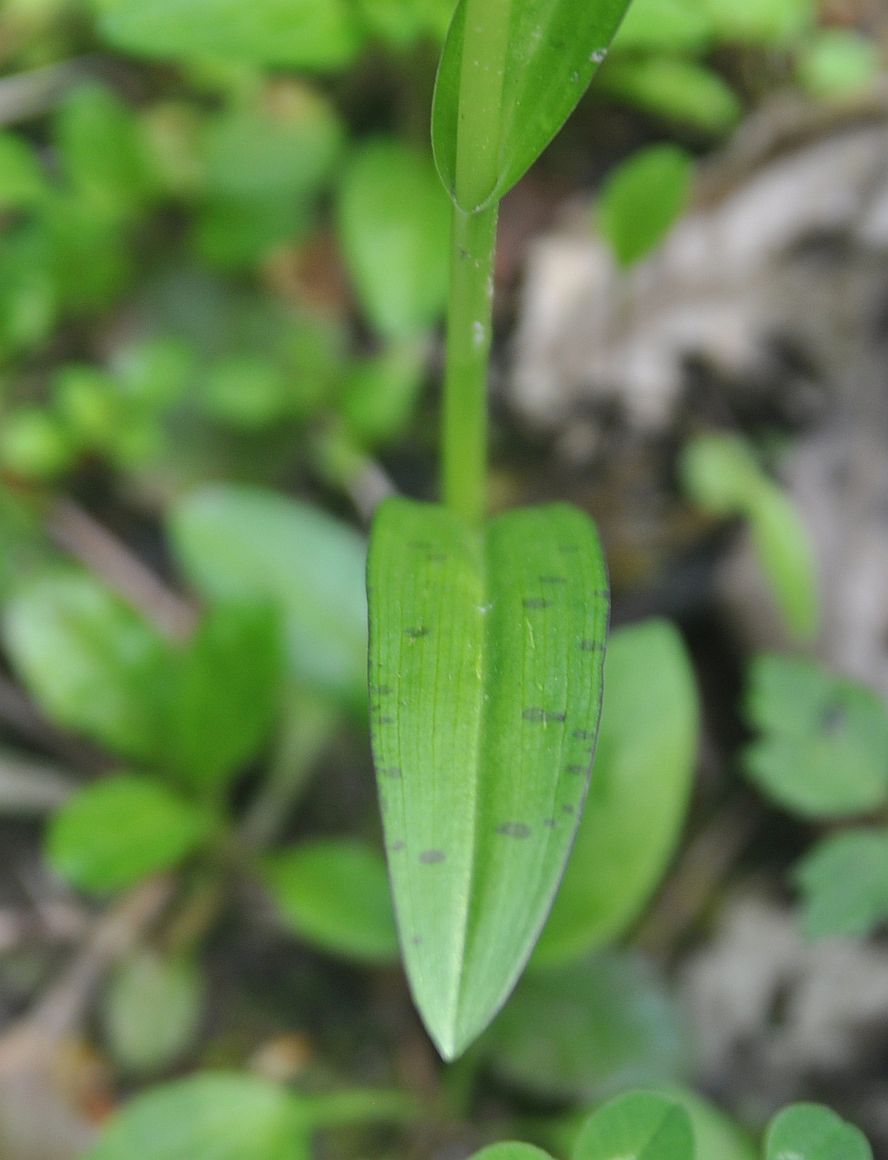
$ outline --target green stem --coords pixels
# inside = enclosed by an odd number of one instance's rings
[[[468,215],[455,206],[453,212],[451,272],[444,394],[443,452],[443,496],[446,506],[470,522],[477,523],[483,518],[486,505],[487,403],[487,377],[491,343],[493,264],[498,206],[495,202],[490,208]]]
[[[452,240],[450,299],[449,303],[442,459],[444,504],[473,524],[482,521],[486,506],[487,378],[491,343],[493,270],[498,202],[493,196],[499,176],[499,150],[502,131],[504,74],[509,41],[512,0],[467,0],[459,99]]]

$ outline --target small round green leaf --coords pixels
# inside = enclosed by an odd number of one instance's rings
[[[689,1115],[679,1103],[664,1095],[652,1092],[634,1092],[616,1098],[594,1114],[581,1131],[573,1155],[573,1160],[695,1160],[694,1134]]]
[[[872,1160],[872,1149],[860,1129],[844,1121],[832,1111],[819,1105],[803,1103],[787,1107],[776,1116],[768,1128],[765,1145],[765,1160]]]
[[[131,774],[117,774],[83,789],[65,804],[50,824],[47,840],[47,856],[55,871],[78,888],[103,893],[124,889],[152,874],[172,867],[197,848],[207,837],[210,827],[209,817],[159,783]]]
[[[288,656],[292,674],[313,688],[359,706],[366,698],[366,598],[364,590],[365,544],[355,530],[317,509],[264,489],[230,484],[208,485],[183,498],[171,511],[170,530],[176,554],[194,585],[210,599],[272,604],[283,613]]]
[[[888,832],[884,828],[846,831],[821,840],[794,868],[793,877],[802,894],[802,923],[807,936],[814,938],[833,936],[865,936],[888,919]]]
[[[631,1086],[675,1081],[686,1069],[688,1052],[679,1012],[660,979],[640,957],[627,954],[606,953],[592,960],[556,970],[534,972],[524,978],[482,1042],[494,1070],[511,1084],[545,1098],[598,1099]]]
[[[359,44],[359,33],[346,0],[251,0],[250,4],[235,0],[120,0],[102,18],[99,28],[109,42],[120,49],[150,57],[196,59],[212,57],[258,65],[324,70],[341,68],[351,60]]]
[[[157,1087],[131,1101],[109,1122],[96,1145],[85,1155],[84,1160],[263,1160],[308,1160],[311,1153],[304,1113],[298,1099],[282,1088],[258,1078],[226,1073],[207,1073]]]
[[[371,962],[390,962],[398,959],[398,940],[384,860],[374,849],[357,841],[343,840],[315,840],[269,857],[263,865],[263,877],[283,918],[296,933],[322,948],[348,957]]]
[[[776,655],[759,656],[752,666],[745,710],[749,723],[762,734],[743,751],[744,771],[771,797],[785,807],[808,817],[844,816],[870,811],[888,797],[888,712],[877,694],[853,681],[842,678],[807,660]]]
[[[621,266],[628,267],[642,259],[658,246],[681,214],[688,200],[693,172],[693,163],[689,155],[677,146],[667,144],[654,146],[637,153],[611,174],[602,192],[599,208],[599,226],[603,235],[610,244]]]
[[[204,995],[203,978],[195,962],[189,958],[164,956],[152,950],[144,949],[137,952],[116,970],[105,994],[102,1009],[102,1024],[109,1049],[116,1062],[127,1072],[141,1074],[156,1072],[172,1065],[190,1045],[197,1029]]]
[[[345,259],[366,315],[379,332],[389,338],[402,338],[429,328],[437,321],[446,304],[449,268],[449,205],[427,157],[395,139],[377,139],[361,146],[354,154],[341,180],[338,202],[338,226]]]

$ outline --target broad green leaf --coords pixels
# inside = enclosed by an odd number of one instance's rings
[[[56,415],[42,407],[22,407],[5,415],[0,433],[0,467],[12,476],[25,480],[52,481],[73,467],[77,457],[77,447],[65,425]]]
[[[129,774],[118,774],[99,781],[80,791],[66,803],[51,822],[47,837],[47,857],[56,872],[78,888],[99,893],[113,892],[133,885],[149,875],[174,866],[206,840],[210,832],[211,818],[163,786],[147,778]]]
[[[599,93],[625,101],[661,120],[688,126],[708,134],[721,135],[732,129],[742,116],[742,105],[734,92],[719,75],[707,66],[686,58],[661,55],[635,57],[626,55],[612,61],[603,72],[597,87]]]
[[[114,973],[105,994],[101,1012],[104,1035],[115,1062],[128,1072],[142,1074],[160,1071],[174,1063],[190,1045],[196,1033],[204,997],[203,977],[195,962],[190,958],[166,956],[143,948],[125,961]]]
[[[665,144],[650,147],[634,155],[610,175],[602,191],[599,207],[599,228],[611,246],[621,266],[629,267],[646,256],[659,245],[680,216],[688,200],[693,173],[693,161],[685,151],[673,145]]]
[[[71,571],[39,576],[8,603],[4,622],[6,646],[17,672],[48,715],[63,726],[81,732],[128,757],[151,762],[163,745],[160,702],[168,657],[167,647],[158,634],[123,601],[86,573]]]
[[[397,935],[384,861],[373,848],[355,840],[337,839],[318,839],[270,856],[263,864],[263,878],[284,920],[296,933],[325,950],[367,962],[389,962],[397,959],[398,948]]]
[[[753,663],[745,708],[746,718],[761,735],[747,747],[742,758],[745,772],[767,794],[785,807],[807,817],[845,816],[873,810],[888,798],[888,712],[877,694],[851,680],[840,678],[810,661],[776,655],[762,655]]]
[[[501,1142],[484,1148],[472,1156],[469,1160],[552,1160],[550,1154],[540,1149],[528,1144],[517,1142]]]
[[[541,967],[566,963],[619,936],[637,916],[657,886],[679,838],[693,778],[698,728],[698,703],[693,673],[679,633],[667,622],[657,620],[615,631],[608,646],[604,703],[595,770],[586,807],[566,873],[531,963]]]
[[[597,1100],[629,1087],[677,1080],[687,1069],[689,1051],[679,1012],[661,980],[641,957],[623,953],[606,953],[587,962],[576,963],[564,968],[526,975],[480,1045],[495,1072],[520,1089],[546,1099]]]
[[[468,0],[459,0],[444,46],[434,97],[432,133],[436,164],[446,189],[465,212],[472,212],[502,197],[532,165],[561,128],[584,93],[605,56],[630,0],[544,0],[512,0],[510,23],[501,61],[493,60],[482,31],[467,25]],[[457,153],[461,126],[478,111],[459,108],[461,84],[465,73],[481,73],[492,68],[501,68],[502,84],[501,112],[495,143],[496,165],[489,184],[470,181],[457,199]],[[473,157],[465,156],[466,167],[471,172]]]
[[[342,177],[338,197],[338,228],[345,259],[363,308],[375,328],[386,337],[401,338],[420,332],[436,322],[446,304],[449,268],[449,202],[440,187],[432,165],[425,155],[394,139],[376,139],[357,148]]]
[[[872,1151],[862,1132],[854,1126],[847,1123],[829,1109],[815,1104],[804,1103],[788,1106],[774,1118],[768,1128],[765,1144],[765,1160],[872,1160]]]
[[[262,1160],[310,1160],[310,1141],[300,1100],[283,1088],[253,1076],[210,1072],[159,1086],[132,1100],[109,1121],[98,1142],[82,1160]]]
[[[736,1122],[714,1105],[688,1089],[671,1085],[657,1086],[658,1091],[679,1103],[689,1115],[692,1124],[695,1144],[695,1154],[698,1160],[758,1160],[759,1151],[748,1133]]]
[[[171,674],[166,731],[168,767],[189,787],[212,788],[234,776],[267,738],[280,708],[283,681],[282,630],[280,619],[270,607],[227,603],[212,607],[186,646]]]
[[[822,840],[795,866],[792,877],[802,892],[802,924],[806,934],[813,938],[832,936],[865,936],[888,918],[888,831],[880,829],[846,831]]]
[[[247,5],[239,0],[118,0],[102,18],[99,27],[106,39],[118,49],[152,57],[183,59],[210,57],[259,65],[324,70],[341,68],[352,59],[360,40],[347,0],[252,0]]]
[[[210,599],[267,602],[278,608],[284,617],[291,673],[312,687],[359,705],[365,697],[366,633],[366,600],[363,586],[365,547],[359,534],[320,510],[262,489],[230,484],[206,486],[188,495],[172,509],[169,527],[175,551],[189,579]]]
[[[414,997],[435,1043],[447,1059],[459,1054],[481,1032],[508,996],[530,952],[554,897],[583,807],[597,732],[608,602],[605,567],[593,525],[583,513],[563,505],[509,512],[477,531],[443,508],[392,499],[379,510],[372,538],[368,574],[371,608],[371,729],[401,944]]]
[[[662,1094],[651,1092],[633,1092],[614,1099],[594,1114],[580,1133],[572,1160],[696,1160],[692,1124],[689,1115],[679,1103]],[[698,1160],[711,1160],[702,1156]]]

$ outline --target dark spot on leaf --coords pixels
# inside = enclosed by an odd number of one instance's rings
[[[421,852],[419,856],[419,861],[424,864],[435,864],[443,862],[447,856],[444,851],[437,849],[432,849]]]
[[[370,685],[369,688],[370,695],[387,696],[392,694],[393,690],[389,685]]]
[[[400,767],[396,766],[385,766],[380,768],[380,775],[383,777],[394,780],[398,780],[402,778],[402,771]]]
[[[396,840],[390,844],[389,849],[393,852],[400,852],[406,849],[406,843],[401,840]]]
[[[578,729],[573,731],[572,736],[573,738],[581,740],[594,740],[596,735],[594,731]]]
[[[525,598],[522,602],[524,609],[545,609],[551,607],[551,601],[541,598]]]
[[[430,552],[426,558],[428,562],[432,562],[434,563],[447,561],[448,556],[446,552]]]
[[[587,771],[587,766],[579,764],[569,764],[566,768],[566,772],[572,775],[585,775]]]
[[[405,629],[405,635],[411,639],[420,639],[429,635],[431,630],[425,626],[415,627]]]
[[[502,835],[512,837],[518,839],[525,839],[531,836],[531,827],[524,823],[518,822],[506,822],[496,827],[496,833]]]
[[[376,724],[380,726],[389,726],[396,723],[396,718],[389,715],[383,715],[376,718]]]
[[[417,947],[423,945],[423,938],[420,936],[413,936],[411,939],[411,944]]]
[[[585,652],[595,653],[604,651],[604,643],[600,641],[592,639],[584,639],[580,641],[580,649]]]
[[[589,594],[589,597],[601,599],[609,599],[610,594],[608,588],[593,589]]]
[[[563,576],[551,575],[538,577],[541,584],[562,585],[567,583],[567,579]]]
[[[546,818],[542,824],[547,828],[553,829],[557,826],[557,822],[555,818]]]
[[[429,541],[421,540],[414,540],[409,542],[408,546],[412,549],[426,551],[430,550],[433,546]]]
[[[846,722],[847,716],[846,711],[844,706],[838,703],[835,703],[827,706],[821,715],[819,722],[819,726],[822,732],[828,736],[834,735],[842,729]]]
[[[537,723],[558,722],[565,722],[567,713],[550,711],[541,708],[529,707],[522,710],[522,718],[526,721]]]
[[[575,807],[570,804],[564,804],[562,807],[562,812],[569,815],[573,815],[575,812]]]

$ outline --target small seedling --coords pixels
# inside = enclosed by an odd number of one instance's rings
[[[605,567],[595,528],[586,515],[563,504],[485,519],[486,379],[491,344],[493,259],[499,201],[559,130],[603,59],[629,0],[563,0],[543,6],[526,0],[460,0],[443,50],[433,108],[433,145],[439,173],[454,205],[442,454],[442,506],[390,500],[377,515],[369,555],[371,721],[374,752],[402,950],[415,1001],[442,1056],[459,1055],[489,1023],[514,986],[552,904],[583,809],[598,729],[609,599]]]

